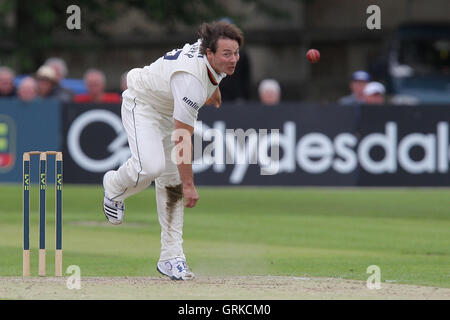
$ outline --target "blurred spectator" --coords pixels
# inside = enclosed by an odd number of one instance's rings
[[[250,99],[251,85],[251,70],[250,59],[248,54],[244,47],[239,49],[239,55],[240,57],[235,69],[235,71],[233,75],[225,77],[220,83],[220,89],[222,101],[232,101],[237,102],[241,101],[246,101]],[[234,24],[231,18],[226,17],[221,19],[221,20],[229,23]]]
[[[88,92],[87,94],[77,94],[74,98],[74,102],[83,103],[87,103],[91,102],[98,103],[121,103],[121,96],[118,94],[113,92],[109,93],[105,92],[106,79],[104,73],[99,70],[95,69],[89,69],[85,74],[84,79]]]
[[[350,83],[350,87],[352,94],[343,97],[339,99],[339,104],[348,105],[356,104],[360,103],[364,103],[365,98],[364,97],[363,91],[365,87],[370,80],[370,75],[365,71],[360,70],[353,73]]]
[[[260,102],[264,104],[265,105],[275,105],[279,104],[281,96],[281,89],[279,84],[277,80],[271,79],[264,79],[266,80],[262,80],[260,84],[259,83],[258,91]]]
[[[68,72],[66,63],[65,62],[62,58],[54,57],[50,57],[52,58],[48,58],[45,62],[44,65],[48,65],[50,66],[55,70],[58,81],[60,81],[66,77]]]
[[[56,57],[51,57],[46,60],[44,64],[49,66],[53,68],[56,73],[57,83],[55,89],[57,97],[63,102],[68,102],[72,101],[74,93],[70,90],[66,88],[62,87],[61,82],[67,75],[68,69],[67,71],[67,66],[65,62],[62,58]]]
[[[384,104],[385,100],[385,89],[384,85],[379,82],[369,82],[365,87],[363,91],[365,101],[363,101],[367,104]]]
[[[38,95],[43,98],[58,98],[56,94],[57,78],[56,73],[52,67],[46,65],[42,65],[38,70],[36,74],[37,87]]]
[[[38,85],[36,80],[30,76],[23,78],[18,87],[17,94],[20,99],[27,102],[34,100],[38,95]]]
[[[122,74],[120,81],[120,88],[121,92],[125,91],[127,88],[127,76],[128,72],[126,72]]]
[[[16,96],[16,89],[14,85],[14,75],[15,77],[13,70],[8,67],[4,66],[0,66],[0,97],[12,97]]]

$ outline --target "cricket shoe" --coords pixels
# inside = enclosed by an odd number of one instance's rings
[[[121,224],[123,220],[125,207],[123,201],[116,201],[111,199],[106,196],[106,192],[104,194],[103,206],[103,210],[105,215],[107,219],[111,224],[116,225]],[[113,170],[109,170],[111,171],[106,172],[103,178],[103,186],[106,191],[106,186],[107,181],[106,180],[108,175],[112,174]]]
[[[189,268],[186,263],[186,261],[181,258],[175,258],[169,260],[163,261],[159,261],[157,265],[157,270],[162,274],[168,277],[173,280],[191,280],[195,278],[194,274]]]
[[[103,210],[106,217],[109,222],[114,225],[118,225],[122,223],[124,215],[125,206],[123,201],[115,201],[108,198],[108,197],[104,196],[103,205]]]

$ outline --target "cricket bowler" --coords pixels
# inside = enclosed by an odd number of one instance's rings
[[[127,75],[127,89],[122,93],[123,100],[121,110],[123,124],[127,134],[131,157],[117,171],[113,170],[106,172],[103,179],[104,193],[103,207],[104,213],[109,222],[116,225],[122,223],[125,209],[124,202],[126,198],[143,190],[155,180],[157,210],[161,231],[161,252],[157,267],[158,271],[174,280],[189,280],[194,278],[194,274],[188,267],[182,246],[184,207],[193,208],[199,199],[194,183],[192,165],[192,146],[191,139],[199,109],[206,103],[218,108],[222,104],[218,85],[224,77],[234,73],[239,57],[239,48],[242,47],[244,38],[241,30],[234,25],[222,21],[201,24],[198,32],[199,40],[192,44],[185,44],[183,48],[170,51],[147,67],[131,69]],[[183,158],[189,161],[173,161],[171,155],[172,149],[182,143]],[[172,139],[173,130],[187,132],[187,136]]]

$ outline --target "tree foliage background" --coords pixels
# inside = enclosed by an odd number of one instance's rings
[[[62,35],[66,32],[70,32],[72,37],[74,31],[68,31],[66,27],[66,20],[69,16],[66,12],[67,7],[73,4],[78,5],[81,9],[82,31],[76,31],[81,35],[88,35],[102,41],[112,36],[102,32],[101,26],[116,20],[128,10],[134,8],[144,13],[148,19],[164,27],[169,32],[173,30],[175,24],[181,24],[192,26],[205,21],[209,21],[226,16],[231,18],[238,23],[246,19],[246,15],[230,11],[224,0],[130,0],[126,1],[114,0],[57,0],[0,0],[0,65],[5,64],[11,66],[19,72],[33,72],[42,61],[46,50],[52,48],[58,35]],[[276,1],[262,0],[240,0],[244,4],[253,4],[256,9],[263,14],[282,19],[289,19],[289,13],[278,8]],[[282,0],[286,1],[314,1],[312,0]]]

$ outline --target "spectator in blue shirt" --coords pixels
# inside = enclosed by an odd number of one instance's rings
[[[353,73],[350,83],[350,89],[352,93],[339,99],[339,104],[345,105],[349,105],[360,104],[365,102],[365,98],[363,92],[364,89],[370,80],[370,75],[365,71],[360,70]]]

